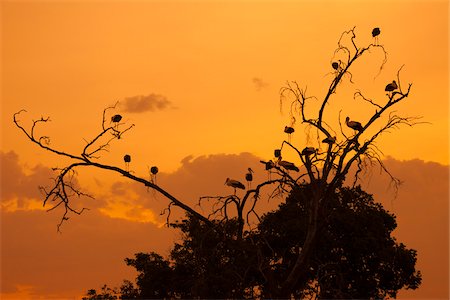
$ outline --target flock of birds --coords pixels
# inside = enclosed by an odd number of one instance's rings
[[[282,167],[288,171],[294,171],[299,172],[299,168],[293,163],[288,161],[282,160],[281,153],[281,149],[276,149],[274,152],[275,157],[277,158],[277,162],[270,160],[267,162],[260,161],[265,164],[265,169],[270,172],[270,170],[277,166]],[[346,120],[346,125],[350,128],[358,132],[362,132],[364,128],[360,122],[352,120],[347,115]],[[236,194],[236,189],[245,189],[245,185],[241,182],[233,179],[227,178],[224,185],[231,186]],[[310,156],[316,153],[317,149],[310,147],[305,147],[301,153],[308,160]],[[250,189],[254,171],[250,168],[248,168],[248,173],[245,174],[245,178],[247,182],[247,188]],[[385,90],[387,92],[392,92],[399,88],[395,80],[392,81],[392,82],[386,85]],[[111,119],[114,129],[116,129],[122,119],[122,115],[116,114]],[[375,45],[378,45],[378,37],[381,33],[380,28],[377,27],[372,30],[372,36],[375,40]],[[288,136],[288,142],[291,142],[291,136],[296,130],[290,126],[285,126],[284,131]],[[158,167],[152,166],[150,171],[152,182],[156,182],[156,174],[159,172]],[[129,172],[129,165],[131,161],[131,156],[127,153],[123,158],[125,163],[126,171]],[[336,142],[336,137],[327,136],[322,142],[331,145]],[[337,62],[332,62],[332,68],[337,71],[341,65]]]

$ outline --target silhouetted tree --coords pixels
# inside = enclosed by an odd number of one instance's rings
[[[136,280],[139,292],[137,297],[141,299],[164,298],[268,298],[273,294],[274,288],[282,283],[299,253],[307,235],[308,224],[308,208],[313,190],[310,185],[303,185],[291,192],[285,203],[280,204],[279,208],[264,215],[255,231],[246,233],[240,241],[235,234],[237,226],[236,218],[217,224],[214,230],[200,222],[197,218],[191,217],[172,225],[183,233],[182,243],[176,243],[170,254],[170,258],[166,260],[156,253],[137,253],[134,259],[126,259],[127,265],[133,266],[139,273]],[[299,279],[291,292],[295,298],[344,299],[383,299],[388,297],[395,298],[398,291],[403,288],[414,289],[418,287],[421,281],[421,273],[415,270],[416,251],[408,249],[391,236],[392,232],[397,226],[394,215],[387,212],[358,186],[354,188],[341,188],[327,200],[329,204],[319,214],[320,223],[317,244],[311,259],[310,267],[304,278]]]
[[[354,28],[342,33],[330,64],[331,79],[322,101],[307,94],[307,88],[301,88],[297,82],[289,82],[281,90],[280,105],[289,104],[291,121],[288,137],[275,152],[275,159],[261,162],[271,173],[270,179],[248,189],[242,198],[235,193],[230,195],[204,197],[200,198],[200,205],[205,205],[205,200],[212,204],[210,214],[200,213],[185,201],[178,199],[151,180],[133,174],[129,171],[130,155],[125,158],[126,169],[102,163],[100,154],[109,149],[113,141],[118,140],[135,125],[117,119],[116,105],[106,108],[103,112],[101,131],[83,146],[80,154],[58,150],[50,145],[50,137],[36,134],[36,128],[50,119],[41,117],[26,128],[18,119],[23,111],[14,114],[14,123],[31,141],[40,147],[57,155],[67,158],[70,162],[67,166],[54,169],[57,173],[53,186],[40,188],[45,195],[44,205],[51,205],[50,210],[62,207],[63,213],[58,230],[71,213],[81,214],[86,208],[74,209],[73,202],[74,197],[89,196],[81,191],[75,183],[76,170],[81,167],[94,167],[118,173],[163,195],[169,200],[167,224],[173,206],[181,207],[189,216],[189,227],[195,221],[201,230],[200,244],[220,245],[212,248],[219,261],[203,262],[205,252],[191,257],[194,247],[183,247],[172,254],[187,259],[192,258],[196,265],[185,268],[185,272],[193,272],[204,281],[196,281],[191,290],[192,296],[201,295],[207,297],[242,297],[244,291],[236,278],[244,274],[256,282],[258,278],[265,278],[266,282],[258,285],[265,297],[281,297],[286,298],[303,291],[310,286],[311,270],[322,272],[330,267],[318,269],[315,259],[319,246],[323,246],[322,235],[328,234],[323,228],[329,225],[327,220],[340,221],[334,214],[324,219],[323,214],[330,211],[339,204],[333,200],[340,193],[352,167],[356,168],[353,187],[357,182],[362,170],[377,164],[391,177],[393,185],[397,186],[399,181],[388,172],[381,159],[382,154],[375,143],[382,134],[404,125],[411,126],[418,123],[418,117],[403,117],[395,113],[391,108],[409,96],[412,84],[402,87],[399,68],[395,81],[379,86],[378,99],[368,98],[360,89],[354,92],[355,102],[373,112],[368,118],[355,120],[347,115],[344,121],[340,111],[334,115],[327,109],[337,90],[346,79],[352,83],[353,75],[350,71],[355,63],[371,52],[379,51],[385,56],[380,67],[380,73],[387,60],[387,54],[383,46],[378,43],[380,32],[376,33],[377,41],[364,47],[358,46]],[[290,217],[294,220],[304,214],[302,230],[304,236],[291,237],[299,243],[294,251],[289,249],[289,264],[284,264],[282,273],[277,266],[278,261],[268,261],[267,253],[263,253],[264,246],[257,239],[253,245],[257,252],[247,257],[245,248],[249,245],[247,239],[254,237],[255,231],[245,225],[252,216],[261,219],[256,208],[263,189],[272,189],[272,196],[285,196],[295,192],[305,204],[303,210]],[[306,129],[310,138],[305,146],[291,144],[290,136],[298,122]],[[172,297],[172,290],[167,288],[167,279],[160,282],[153,282],[148,297]],[[332,292],[329,287],[339,279],[327,274],[316,279],[323,289],[315,292],[328,298]],[[340,278],[337,287],[342,295],[358,293],[350,286],[356,284],[351,277]],[[151,261],[150,266],[170,275],[170,264],[166,265],[161,257],[151,255],[145,259]],[[258,268],[252,263],[243,271],[239,265],[242,256],[253,262],[256,258]],[[282,158],[289,150],[297,155],[296,162],[288,162]],[[128,262],[134,266],[142,266],[137,258]],[[387,254],[396,262],[398,251]],[[335,244],[331,243],[327,249],[333,254]],[[185,233],[196,234],[194,227]],[[387,285],[379,284],[389,294]],[[307,186],[307,195],[300,192]],[[345,262],[340,262],[339,267],[346,267]],[[231,274],[223,274],[224,270],[229,270]],[[375,286],[373,294],[379,293]],[[237,248],[227,245],[235,243]],[[358,228],[349,226],[352,231]],[[345,251],[353,250],[346,246]],[[330,126],[334,122],[340,125]],[[371,274],[375,281],[376,274]],[[357,271],[365,274],[363,269]],[[391,290],[396,291],[396,285]],[[336,267],[335,272],[341,271]],[[351,263],[358,263],[356,259]]]

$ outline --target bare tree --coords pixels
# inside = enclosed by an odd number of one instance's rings
[[[350,71],[356,61],[360,60],[372,51],[379,51],[385,56],[380,65],[380,73],[387,60],[387,53],[382,45],[377,42],[361,47],[357,45],[355,28],[342,33],[332,59],[331,70],[332,78],[322,101],[307,94],[307,88],[301,88],[297,82],[289,82],[280,91],[281,104],[288,102],[293,126],[297,119],[313,135],[314,144],[299,147],[291,143],[290,134],[294,131],[293,127],[287,128],[288,137],[275,152],[275,160],[261,161],[270,175],[269,179],[247,190],[242,198],[235,194],[202,197],[198,203],[203,206],[205,201],[211,202],[211,211],[205,214],[199,212],[185,202],[176,198],[153,181],[135,175],[119,167],[100,163],[101,153],[108,150],[113,142],[118,140],[132,128],[133,124],[121,123],[122,116],[114,114],[109,121],[109,116],[115,113],[116,105],[106,108],[103,112],[100,132],[82,147],[81,153],[75,154],[53,148],[50,144],[50,137],[36,135],[36,127],[48,122],[48,118],[33,120],[29,129],[22,125],[19,118],[23,111],[14,114],[14,123],[26,136],[32,142],[38,146],[57,155],[69,158],[71,163],[65,167],[54,169],[58,172],[52,187],[40,187],[45,196],[44,205],[50,205],[49,211],[61,206],[64,210],[58,230],[70,213],[81,214],[86,208],[78,210],[72,207],[72,197],[90,196],[80,190],[73,180],[77,169],[83,167],[93,167],[115,172],[158,192],[165,196],[169,202],[167,210],[169,218],[171,206],[177,206],[213,228],[217,221],[227,220],[230,216],[236,217],[239,225],[236,235],[237,239],[243,239],[245,225],[251,215],[259,219],[256,207],[263,188],[272,187],[271,197],[287,193],[307,182],[313,189],[312,197],[308,200],[309,217],[306,238],[298,254],[295,264],[291,267],[283,284],[271,287],[273,297],[288,297],[296,284],[306,277],[311,254],[314,249],[320,228],[325,224],[327,200],[344,182],[352,167],[356,167],[354,185],[358,180],[362,170],[377,164],[390,176],[395,187],[400,181],[390,174],[382,162],[382,153],[375,143],[382,134],[403,125],[412,126],[419,123],[418,117],[401,117],[391,108],[409,96],[412,85],[408,84],[403,88],[400,76],[402,68],[398,70],[395,80],[380,88],[386,91],[383,99],[371,99],[357,89],[354,94],[354,100],[366,104],[375,111],[369,119],[364,122],[353,121],[348,118],[343,122],[340,111],[337,120],[340,128],[334,130],[329,124],[331,120],[326,114],[327,106],[336,94],[339,87],[346,80],[352,82],[353,75]],[[287,162],[281,157],[288,148],[298,156],[296,162]],[[318,109],[311,113],[311,109],[306,110],[312,100],[319,104]],[[270,268],[260,268],[266,278],[271,278]],[[271,263],[261,258],[261,265]]]

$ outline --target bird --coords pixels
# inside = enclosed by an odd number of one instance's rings
[[[346,125],[351,128],[360,132],[364,129],[363,128],[360,122],[354,121],[350,121],[350,119],[347,115],[346,120]]]
[[[279,160],[278,163],[281,166],[287,170],[292,170],[298,172],[299,172],[299,168],[295,166],[295,164],[291,162]]]
[[[236,190],[237,188],[241,189],[245,189],[245,186],[240,182],[239,181],[228,178],[227,178],[225,182],[226,185],[234,188],[234,192],[236,195]]]
[[[291,138],[291,134],[296,130],[293,127],[285,126],[284,132],[288,134],[288,142],[290,142]]]
[[[281,149],[275,149],[274,152],[275,157],[277,158],[281,156]]]
[[[127,154],[123,157],[125,164],[127,173],[128,171],[129,173],[129,165],[131,161],[131,156],[128,154]]]
[[[275,163],[271,160],[270,160],[266,162],[261,160],[260,162],[264,164],[265,164],[265,170],[269,171],[268,172],[268,180],[271,180],[271,169],[275,167]]]
[[[159,170],[157,166],[153,166],[150,168],[150,172],[154,175],[156,175],[157,174]]]
[[[122,116],[118,114],[115,115],[111,117],[111,122],[116,123],[120,122],[122,118]]]
[[[150,168],[151,178],[151,182],[155,184],[156,184],[156,174],[157,174],[159,170],[157,166],[153,166]]]
[[[339,63],[338,62],[334,62],[332,63],[332,67],[334,70],[338,70],[339,66]]]
[[[248,188],[247,186],[248,190],[251,186],[251,183],[253,179],[253,174],[252,176],[253,170],[250,168],[248,168],[248,172],[249,171],[245,176],[245,178],[247,182]]]
[[[375,27],[374,29],[373,27],[372,34],[373,38],[375,39],[375,44],[378,44],[378,34],[379,36],[381,32],[379,27]]]
[[[395,80],[392,81],[392,82],[386,85],[385,90],[385,91],[390,92],[391,92],[397,89],[398,87],[398,86]]]
[[[321,143],[326,143],[331,145],[331,144],[335,143],[336,139],[335,135],[334,137],[329,136],[331,137],[327,137],[321,141],[323,142]]]
[[[302,152],[303,155],[308,156],[315,153],[317,151],[312,147],[307,147],[303,149]]]

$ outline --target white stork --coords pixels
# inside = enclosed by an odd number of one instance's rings
[[[332,137],[326,137],[323,141],[322,139],[322,143],[333,144],[336,142],[336,136]]]
[[[254,171],[250,168],[248,168],[248,172],[249,171],[245,176],[247,183],[247,187],[248,189],[251,188],[251,183],[253,179],[253,175],[252,175]]]
[[[360,122],[354,121],[350,121],[350,119],[347,115],[346,120],[346,125],[350,128],[351,128],[360,132],[364,129],[363,128]]]
[[[392,82],[386,85],[385,90],[385,91],[390,92],[391,92],[397,89],[398,87],[398,86],[395,80],[392,81]]]
[[[243,189],[245,189],[245,186],[240,182],[239,181],[228,178],[227,178],[225,182],[226,185],[234,188],[234,192],[236,195],[236,188]]]

